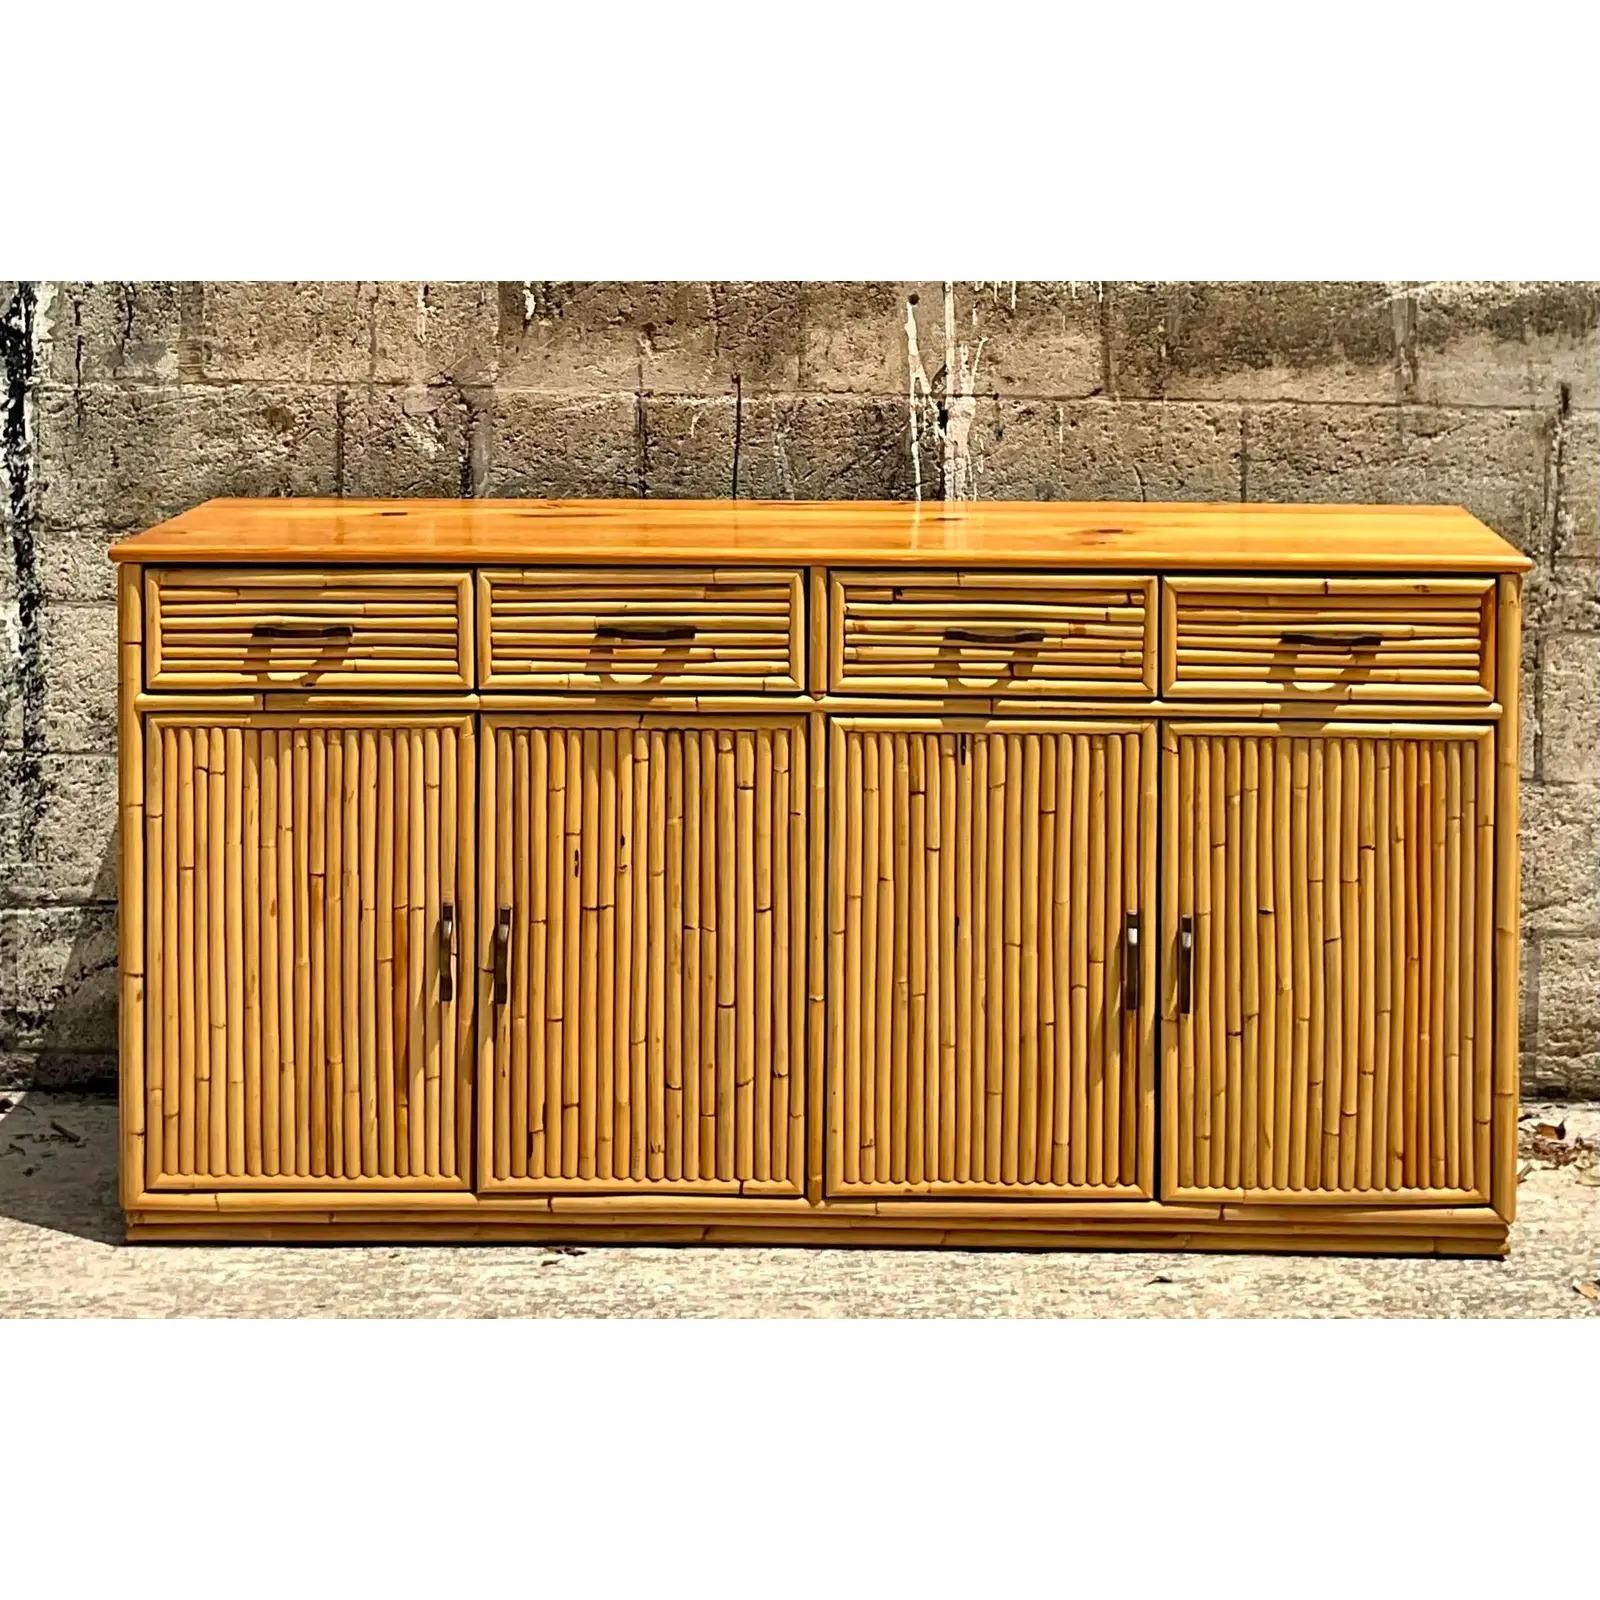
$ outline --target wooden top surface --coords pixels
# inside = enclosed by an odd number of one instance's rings
[[[1462,507],[1084,502],[824,502],[641,500],[370,500],[269,498],[213,500],[112,546],[112,560],[154,563],[613,564],[660,562],[687,565],[981,566],[1176,570],[1470,572],[1523,571],[1532,563]]]

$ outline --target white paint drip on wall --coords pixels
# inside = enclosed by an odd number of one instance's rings
[[[908,298],[905,309],[908,374],[908,425],[915,499],[923,499],[921,440],[925,431],[940,444],[944,499],[969,499],[975,496],[975,476],[981,469],[981,458],[975,464],[971,447],[971,434],[976,415],[976,387],[984,337],[977,337],[971,345],[958,339],[955,284],[947,281],[943,287],[943,328],[945,356],[943,367],[943,410],[922,359],[915,306]],[[980,322],[976,304],[969,315],[975,336]]]

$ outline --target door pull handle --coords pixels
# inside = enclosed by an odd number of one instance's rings
[[[509,998],[509,954],[512,913],[510,907],[501,907],[498,912],[494,933],[493,948],[492,991],[493,1000],[496,1005],[504,1004]]]

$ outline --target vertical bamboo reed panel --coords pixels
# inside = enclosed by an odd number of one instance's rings
[[[213,1073],[214,1069],[212,1009],[220,1000],[212,979],[213,955],[220,951],[221,928],[213,932],[212,925],[214,862],[210,843],[211,821],[211,729],[198,727],[194,732],[195,758],[193,788],[194,821],[195,929],[193,980],[196,988],[195,1057],[194,1170],[197,1174],[221,1175],[219,1164],[213,1159],[212,1118]]]
[[[957,1161],[957,1082],[958,1024],[957,1001],[957,943],[960,935],[956,891],[956,848],[958,792],[956,739],[947,733],[939,738],[938,825],[939,900],[932,914],[937,930],[939,954],[938,976],[939,1000],[936,1044],[939,1078],[937,1170],[953,1174]],[[1039,1155],[1041,1174],[1049,1173],[1049,1117],[1042,1116]],[[1047,862],[1042,868],[1041,896],[1048,916],[1050,875]],[[1045,965],[1046,988],[1050,973]],[[1053,761],[1048,770],[1053,781]],[[1054,744],[1047,745],[1053,756]]]
[[[700,1051],[700,1090],[699,1173],[704,1181],[717,1178],[720,1110],[718,1073],[719,1003],[718,923],[721,874],[725,875],[730,865],[718,854],[720,829],[717,812],[719,785],[716,731],[706,730],[699,735],[701,780],[700,797],[701,826],[700,895],[701,913],[699,1023]]]
[[[905,1178],[914,1187],[923,1182],[925,1104],[924,1091],[928,974],[926,931],[928,881],[925,866],[927,843],[927,751],[922,739],[906,741],[908,760],[908,853],[902,898],[908,909],[906,952],[907,974],[906,1031],[904,1036],[906,1088]]]
[[[198,911],[204,895],[197,895],[197,832],[203,805],[199,783],[195,729],[186,726],[177,729],[179,773],[176,809],[178,817],[177,851],[179,919],[177,953],[191,953],[198,969]],[[197,1172],[198,1052],[203,1042],[204,1030],[200,1015],[198,970],[192,970],[189,982],[182,985],[179,1021],[180,1033],[179,1139],[175,1172],[186,1177]]]
[[[1247,1188],[1260,1187],[1259,1164],[1263,1156],[1270,1162],[1270,1135],[1264,1140],[1260,1123],[1261,1084],[1259,1078],[1261,991],[1261,939],[1258,901],[1260,818],[1260,779],[1259,744],[1253,740],[1242,740],[1240,764],[1241,789],[1236,810],[1239,828],[1239,882],[1235,924],[1242,982],[1240,998],[1240,1035],[1241,1077],[1239,1107],[1240,1186]]]
[[[180,1081],[180,964],[187,948],[179,943],[179,798],[180,770],[178,733],[168,726],[151,733],[152,747],[158,738],[162,771],[162,849],[160,877],[156,878],[151,863],[146,864],[147,875],[163,897],[159,948],[164,953],[161,969],[162,1055],[160,1067],[163,1090],[160,1159],[155,1172],[179,1173],[179,1135],[182,1112]],[[150,1153],[154,1155],[157,1127],[146,1127]],[[154,1182],[156,1173],[147,1171],[147,1185]],[[148,1062],[145,1070],[154,1072],[155,1062]],[[183,982],[182,989],[186,995],[191,986]],[[270,1105],[263,1113],[270,1118]],[[269,1122],[268,1137],[274,1132]]]
[[[1178,916],[1193,916],[1197,929],[1191,1014],[1169,1016],[1179,1035],[1171,1047],[1169,1192],[1173,1198],[1478,1198],[1485,1192],[1475,1162],[1484,1088],[1473,1046],[1479,1013],[1475,968],[1489,922],[1476,881],[1491,842],[1481,826],[1481,776],[1490,730],[1459,724],[1399,728],[1374,724],[1174,727],[1169,731],[1167,778],[1176,891],[1167,901],[1167,948],[1175,948]],[[1214,1114],[1208,1131],[1201,1112],[1209,1097]]]
[[[839,981],[831,996],[828,1105],[829,1191],[961,1195],[1148,1191],[1153,1105],[1147,1077],[1153,1045],[1154,960],[1144,952],[1145,992],[1138,1015],[1124,1015],[1124,919],[1154,895],[1155,777],[1146,782],[1148,730],[935,719],[913,723],[849,718],[836,722],[831,813],[840,832],[830,911]]]
[[[754,842],[752,863],[754,914],[754,993],[752,1007],[752,1060],[754,1075],[754,1171],[772,1173],[772,1101],[773,1035],[772,986],[773,950],[773,740],[752,740],[754,757]],[[682,917],[681,901],[674,907],[669,881],[668,939],[675,939]],[[674,1031],[673,998],[681,980],[669,959],[669,1038]]]
[[[307,816],[308,860],[305,901],[308,959],[305,965],[307,985],[307,1047],[303,1055],[310,1086],[307,1108],[311,1151],[310,1166],[312,1175],[322,1177],[330,1175],[328,1156],[329,1106],[327,1078],[326,999],[326,881],[328,818],[327,793],[327,752],[325,739],[306,736],[308,778],[305,801]]]
[[[343,739],[337,732],[325,740],[325,853],[324,860],[322,938],[324,954],[324,1030],[323,1053],[326,1064],[326,1153],[328,1174],[338,1178],[344,1176],[344,1098],[342,984],[343,979],[342,906],[343,850]]]
[[[1038,1020],[1040,1016],[1038,981],[1040,925],[1038,907],[1041,782],[1038,735],[1026,734],[1011,742],[1020,755],[1021,783],[1013,786],[1021,807],[1020,848],[1020,873],[1013,879],[1015,912],[1011,920],[1017,931],[1015,1024],[1020,1036],[1018,1094],[1008,1102],[1006,1163],[1010,1168],[1009,1182],[1034,1183],[1039,1097]],[[1016,849],[1016,837],[1008,841],[1008,852]]]
[[[582,829],[584,790],[582,733],[570,728],[565,736],[565,777],[561,867],[562,913],[564,933],[561,974],[561,1175],[570,1179],[580,1174],[580,1045],[581,1033],[580,998]]]
[[[1163,1141],[1163,1176],[1165,1189],[1190,1188],[1195,1184],[1196,1117],[1197,1041],[1192,1015],[1179,1014],[1179,963],[1178,936],[1180,916],[1194,917],[1199,887],[1206,875],[1195,870],[1207,846],[1196,839],[1196,753],[1192,742],[1177,743],[1170,729],[1165,731],[1166,766],[1164,838],[1177,844],[1177,862],[1168,861],[1167,897],[1164,923],[1171,939],[1170,998],[1165,1008],[1166,1050],[1177,1059],[1168,1065],[1163,1082],[1168,1117],[1176,1124],[1177,1138]],[[1194,935],[1190,934],[1191,992]],[[1171,898],[1174,878],[1176,882],[1176,903]]]
[[[157,1138],[148,1145],[144,1181],[154,1187],[272,1188],[455,1183],[462,1123],[446,1124],[441,1019],[434,991],[440,968],[437,934],[444,872],[473,870],[456,858],[459,818],[446,830],[441,813],[444,765],[452,764],[450,804],[460,803],[465,718],[379,728],[370,721],[265,713],[213,718],[173,711],[153,716],[149,795],[153,856],[162,862],[161,890],[149,909],[171,951],[187,951],[183,972],[159,968],[156,996],[173,1021],[154,1037],[161,1095]],[[379,926],[380,875],[390,910]],[[397,1122],[407,1108],[412,1117],[403,1140]],[[410,792],[397,808],[402,770]]]
[[[496,858],[494,898],[513,913],[508,992],[481,1075],[491,1087],[488,1188],[627,1192],[637,1189],[796,1193],[801,1180],[803,1018],[791,1014],[805,990],[808,811],[804,786],[795,782],[795,753],[805,754],[798,719],[709,727],[663,715],[603,714],[576,717],[504,716],[490,720],[495,756],[485,762],[484,852]]]
[[[359,1073],[361,1170],[369,1174],[381,1173],[379,1110],[378,1014],[381,1008],[378,999],[378,919],[380,740],[377,730],[364,726],[360,733],[359,825],[360,829],[359,966],[365,980],[360,983],[360,1056]],[[271,957],[265,956],[268,983],[273,975]],[[270,799],[272,786],[264,774],[264,790]],[[263,837],[269,836],[268,818],[264,812]],[[270,1028],[273,1013],[269,1002],[266,1014]],[[272,1121],[270,1108],[267,1112],[270,1140]]]
[[[1054,972],[1057,937],[1054,891],[1057,844],[1057,741],[1047,736],[1039,739],[1038,830],[1038,860],[1032,890],[1039,948],[1032,975],[1038,1022],[1038,1082],[1036,1124],[1028,1181],[1046,1183],[1052,1181],[1056,1072],[1056,994]],[[941,1170],[950,1171],[953,1163],[946,1161]]]
[[[362,1108],[360,1066],[361,1043],[359,997],[365,972],[360,963],[361,869],[361,735],[358,729],[346,729],[342,735],[343,788],[341,798],[341,821],[343,841],[339,942],[341,955],[340,992],[342,1014],[343,1108],[343,1170],[348,1176],[362,1173]],[[446,850],[443,860],[454,860],[454,850]],[[249,788],[247,783],[247,818],[249,814]],[[247,911],[253,909],[254,900],[247,901]]]
[[[143,788],[141,858],[144,891],[138,914],[142,920],[144,950],[136,971],[122,970],[124,984],[137,977],[142,984],[144,1035],[138,1042],[143,1101],[136,1119],[124,1118],[121,1184],[124,1192],[137,1193],[149,1188],[160,1175],[165,1141],[165,1036],[168,1030],[165,971],[179,960],[175,946],[163,943],[164,823],[169,752],[159,729],[143,742],[141,782]],[[124,1061],[123,1100],[125,1106],[141,1091],[131,1080],[133,1061]],[[122,820],[131,828],[136,824],[131,816]],[[138,599],[136,586],[131,598]]]
[[[596,939],[598,959],[588,1003],[594,1009],[596,1020],[596,1102],[594,1108],[596,1147],[596,1177],[610,1180],[614,1170],[614,1125],[616,1046],[614,995],[617,961],[617,866],[619,846],[617,732],[607,728],[598,732],[599,762],[598,862]],[[518,820],[538,808],[525,800],[519,811]],[[529,737],[520,743],[531,744],[539,738],[541,730],[529,730]],[[693,1121],[689,1119],[692,1146]]]
[[[635,803],[634,732],[625,728],[614,731],[617,748],[618,829],[616,903],[617,946],[615,967],[612,1081],[613,1087],[613,1176],[623,1178],[633,1175],[631,1077],[634,971],[637,954],[634,927],[634,885],[638,870]],[[560,1170],[547,1161],[529,1169],[535,1173],[548,1173]],[[530,728],[530,737],[542,742],[546,737],[544,729]],[[538,811],[538,790],[529,802]]]
[[[599,729],[584,729],[579,745],[581,765],[581,836],[573,868],[579,895],[577,1008],[577,1032],[579,1067],[577,1176],[592,1180],[598,1173],[598,1109],[599,1065],[597,1060],[599,947],[599,876],[602,845],[599,830],[600,788]],[[517,805],[519,824],[527,806]],[[526,746],[526,739],[517,740],[519,755]]]

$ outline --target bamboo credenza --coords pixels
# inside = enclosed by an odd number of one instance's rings
[[[1521,555],[1459,508],[1325,506],[216,500],[116,545],[120,610],[122,1195],[131,1238],[757,1241],[1502,1253],[1514,1208],[1518,933],[1517,728]]]

